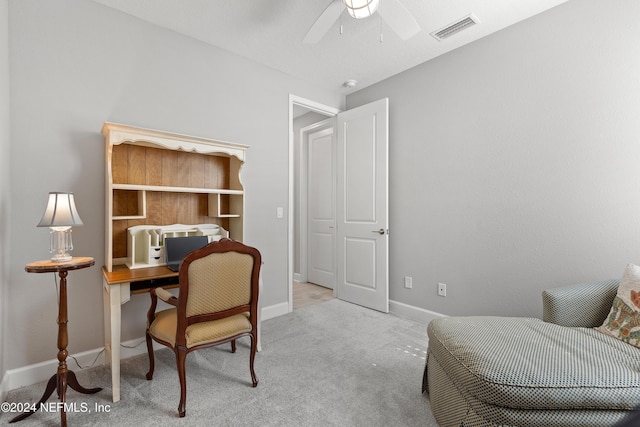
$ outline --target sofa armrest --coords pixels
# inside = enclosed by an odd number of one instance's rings
[[[543,321],[569,327],[595,327],[601,325],[609,313],[619,285],[619,279],[585,284],[573,285],[545,290],[542,294],[543,302]]]

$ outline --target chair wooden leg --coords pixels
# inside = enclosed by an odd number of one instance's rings
[[[232,353],[235,353],[236,351],[236,341],[235,339],[231,341],[232,351]]]
[[[149,370],[147,374],[146,375],[146,379],[150,381],[153,377],[154,369],[154,359],[153,344],[152,339],[147,329],[146,336],[146,341],[148,353],[149,361]]]
[[[177,366],[180,384],[180,392],[181,392],[179,405],[178,410],[180,417],[184,417],[186,413],[186,355],[187,353],[186,348],[178,348],[176,351]]]
[[[258,380],[255,373],[254,368],[254,361],[257,348],[257,337],[255,331],[254,331],[250,334],[251,342],[250,365],[250,369],[252,380],[252,386],[255,387],[258,385]]]

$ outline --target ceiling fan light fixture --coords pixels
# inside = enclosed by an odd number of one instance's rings
[[[343,4],[344,3],[350,15],[351,16],[356,19],[361,19],[366,18],[374,14],[377,9],[379,4],[379,0],[343,0]]]

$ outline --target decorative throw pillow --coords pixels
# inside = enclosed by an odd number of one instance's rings
[[[626,268],[615,298],[610,313],[602,325],[596,329],[602,332],[615,337],[636,347],[640,347],[640,267],[629,263]]]

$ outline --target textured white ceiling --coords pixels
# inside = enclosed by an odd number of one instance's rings
[[[342,90],[345,94],[372,84],[560,4],[568,0],[400,0],[413,15],[422,29],[417,35],[406,41],[400,40],[377,15],[363,20],[353,20],[345,11],[340,18],[344,31],[340,36],[338,21],[317,45],[302,44],[302,38],[332,0],[93,0],[106,6],[117,9],[144,20],[219,47],[306,81],[332,89]],[[429,34],[471,13],[479,19],[480,23],[442,42],[436,40]],[[342,84],[350,79],[358,80],[358,85],[350,90]],[[380,42],[381,31],[384,41]]]

